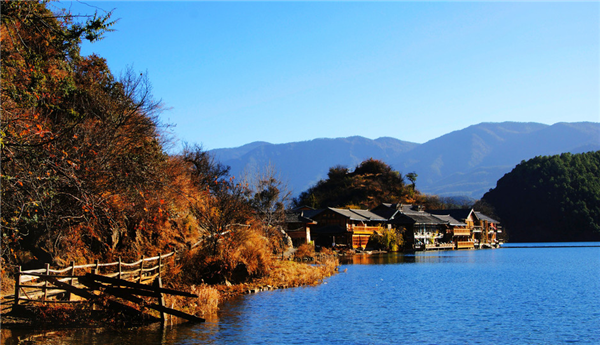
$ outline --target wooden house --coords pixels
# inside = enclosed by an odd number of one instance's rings
[[[455,228],[454,232],[457,238],[455,241],[457,249],[491,247],[497,247],[499,242],[497,238],[497,234],[502,232],[499,222],[483,214],[472,209],[452,209],[448,210],[435,210],[430,212],[436,215],[448,215],[466,224],[466,229],[459,228]],[[467,236],[467,228],[470,234]],[[464,237],[460,235],[464,233]]]
[[[303,244],[309,243],[312,241],[311,232],[311,228],[316,226],[317,222],[310,217],[312,217],[322,211],[309,208],[299,208],[286,212],[286,232],[291,239],[294,246],[299,246]]]
[[[475,247],[475,243],[473,239],[473,234],[472,230],[474,226],[475,218],[472,209],[452,209],[448,210],[434,210],[430,211],[435,217],[449,221],[447,230],[450,235],[450,240],[456,249],[471,249]]]
[[[438,249],[473,248],[473,243],[471,239],[471,232],[466,223],[457,220],[449,215],[433,214],[433,216],[445,222],[445,234],[441,241]]]
[[[502,232],[498,221],[479,212],[474,211],[474,215],[476,220],[475,225],[479,232],[479,239],[480,247],[497,247],[499,242],[497,236],[497,234]]]
[[[447,222],[436,217],[426,212],[421,206],[406,204],[390,204],[384,203],[371,210],[372,212],[388,219],[388,224],[397,229],[404,234],[405,249],[412,250],[439,249],[444,242],[440,241],[445,237]]]
[[[502,232],[501,228],[496,220],[472,209],[435,210],[427,212],[419,205],[384,203],[371,210],[347,209],[330,208],[322,210],[316,210],[308,208],[302,208],[289,211],[286,215],[287,231],[295,246],[314,240],[315,244],[326,247],[344,247],[356,249],[365,249],[372,234],[383,227],[394,228],[403,234],[406,249],[413,250],[466,249],[489,247],[496,247],[500,244],[496,235]]]
[[[317,226],[311,229],[311,235],[317,245],[328,247],[344,247],[356,249],[365,249],[367,245],[370,236],[383,226],[386,226],[387,219],[380,216],[367,210],[328,208],[317,214],[312,218],[317,222]]]

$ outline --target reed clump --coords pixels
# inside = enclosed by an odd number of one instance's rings
[[[270,285],[274,287],[294,287],[308,285],[316,285],[320,283],[326,278],[331,276],[338,271],[339,263],[338,259],[334,256],[327,256],[315,264],[310,264],[292,261],[278,261],[273,267],[269,275],[258,280],[257,283],[265,285]]]
[[[258,229],[251,228],[231,231],[226,234],[217,242],[207,242],[202,244],[194,251],[189,252],[183,259],[180,269],[181,273],[179,277],[182,283],[189,285],[206,284],[244,283],[250,280],[268,275],[274,262],[271,245]]]
[[[165,305],[170,308],[178,310],[203,318],[209,317],[217,313],[219,304],[221,301],[221,295],[216,287],[205,284],[193,285],[183,289],[197,296],[196,298],[191,299],[186,297],[171,295],[165,296]],[[182,322],[186,321],[174,316],[167,315],[168,323],[175,324]]]
[[[296,258],[304,259],[307,258],[313,258],[315,255],[315,250],[313,245],[308,243],[306,243],[299,246],[294,254]]]
[[[203,317],[213,314],[217,312],[220,300],[220,295],[217,289],[213,287],[206,285],[200,286],[192,286],[191,289],[192,293],[196,294],[198,297],[191,305],[195,310],[195,315]]]

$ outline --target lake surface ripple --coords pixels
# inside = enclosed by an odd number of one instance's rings
[[[199,325],[183,325],[162,333],[159,329],[91,335],[82,331],[62,338],[62,342],[110,344],[138,343],[143,344],[550,344],[581,343],[600,344],[600,243],[585,243],[578,247],[537,247],[531,244],[507,244],[502,249],[429,252],[412,255],[390,254],[375,256],[355,256],[341,266],[340,273],[319,286],[278,290],[243,296],[227,303],[217,317]]]

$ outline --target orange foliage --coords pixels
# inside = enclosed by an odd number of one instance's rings
[[[0,166],[2,183],[2,257],[7,263],[40,267],[45,263],[67,266],[72,262],[113,261],[119,257],[132,261],[140,257],[185,250],[202,240],[198,253],[184,259],[190,281],[227,279],[242,280],[266,275],[272,265],[272,254],[280,244],[274,242],[276,232],[258,216],[250,201],[250,191],[228,175],[229,169],[217,162],[199,147],[187,148],[179,155],[168,155],[164,150],[165,135],[158,120],[162,104],[153,100],[147,79],[130,70],[118,79],[112,74],[103,58],[94,55],[83,57],[79,55],[79,40],[109,26],[104,17],[97,26],[71,22],[72,18],[56,16],[46,9],[44,3],[3,1],[1,39],[2,77],[2,162]]]

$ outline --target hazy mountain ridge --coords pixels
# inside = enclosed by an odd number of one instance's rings
[[[231,166],[233,176],[240,176],[245,173],[252,174],[270,164],[277,169],[281,179],[287,182],[295,196],[326,176],[329,168],[336,165],[343,165],[353,168],[362,161],[369,158],[381,159],[403,174],[414,171],[418,174],[417,188],[426,193],[446,196],[457,195],[479,198],[495,185],[496,181],[520,162],[541,155],[551,155],[567,152],[575,153],[600,150],[600,123],[583,122],[579,123],[559,123],[552,125],[533,123],[506,122],[502,123],[482,123],[449,133],[422,144],[413,143],[389,137],[383,137],[374,140],[358,136],[331,139],[323,138],[308,141],[277,144],[255,142],[237,148],[219,149],[210,151],[223,163]]]

